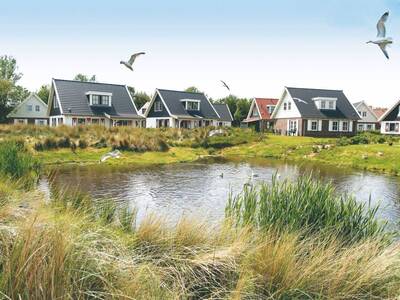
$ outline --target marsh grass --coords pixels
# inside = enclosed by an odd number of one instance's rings
[[[19,182],[19,183],[25,187],[32,187],[37,181],[40,173],[41,165],[39,161],[35,159],[26,147],[23,141],[12,140],[0,142],[0,176],[3,176]]]
[[[261,184],[260,186],[246,185],[241,193],[236,196],[230,196],[226,208],[226,215],[234,220],[240,226],[251,224],[261,229],[268,229],[272,227],[280,230],[299,231],[320,234],[333,232],[344,240],[351,242],[373,237],[380,238],[387,238],[389,234],[385,231],[386,223],[378,221],[376,217],[378,207],[371,207],[369,203],[359,202],[351,195],[343,194],[339,195],[335,190],[332,184],[313,180],[311,175],[300,177],[293,182],[286,180],[278,180],[274,177],[271,184]]]

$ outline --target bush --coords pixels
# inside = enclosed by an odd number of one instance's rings
[[[236,224],[241,225],[252,224],[262,229],[268,229],[272,227],[279,231],[304,231],[308,233],[320,233],[333,231],[344,240],[353,242],[366,238],[384,235],[386,224],[378,222],[375,217],[378,207],[371,208],[364,203],[357,202],[354,197],[346,195],[338,196],[331,183],[325,184],[318,181],[313,181],[310,176],[302,176],[294,182],[273,180],[271,185],[262,184],[258,190],[252,186],[246,185],[242,193],[234,197],[230,196],[226,209],[226,215],[234,220]]]
[[[81,149],[84,149],[88,147],[88,144],[86,140],[82,139],[80,139],[78,143],[78,147]]]
[[[339,146],[346,146],[350,144],[350,142],[348,138],[346,137],[341,137],[341,138],[337,140],[336,145]]]
[[[69,137],[64,137],[60,139],[57,142],[57,146],[60,148],[69,148],[71,144],[71,141]]]
[[[11,140],[9,141],[4,141],[0,143],[0,175],[8,177],[14,180],[22,180],[25,185],[25,183],[30,186],[38,180],[40,169],[40,162],[32,156],[27,149],[23,141],[19,141]]]

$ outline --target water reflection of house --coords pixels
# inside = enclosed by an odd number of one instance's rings
[[[138,115],[136,107],[127,86],[123,85],[102,83],[53,79],[50,92],[48,110],[51,126],[56,126],[64,124],[72,126],[98,124],[108,127],[117,126],[145,127],[145,117]]]
[[[220,117],[216,110],[204,93],[196,93],[161,89],[157,89],[146,112],[146,127],[151,128],[171,127],[172,128],[193,128],[211,126],[220,120]]]
[[[278,99],[268,98],[255,98],[252,102],[247,117],[243,122],[248,124],[248,127],[253,127],[257,131],[264,131],[270,129],[272,130],[274,122],[271,118],[271,116],[278,102]]]

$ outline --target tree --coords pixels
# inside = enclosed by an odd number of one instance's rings
[[[193,86],[192,86],[190,87],[189,87],[184,90],[185,92],[196,93],[201,93],[201,92],[197,87]]]
[[[42,85],[38,91],[37,90],[37,95],[46,103],[48,103],[49,93],[50,95],[50,89],[49,85]]]
[[[90,76],[80,73],[76,75],[73,80],[85,82],[97,82],[96,77],[96,75],[92,75],[89,79],[89,77]]]
[[[23,74],[16,71],[18,70],[16,59],[11,56],[3,55],[4,56],[0,56],[0,79],[7,80],[11,82],[15,85],[21,78]]]
[[[138,109],[142,107],[145,103],[151,101],[151,98],[147,93],[143,92],[136,92],[135,88],[130,86],[128,86],[128,90],[130,93],[132,98],[133,98],[135,105],[137,108]]]
[[[17,104],[23,100],[29,95],[29,91],[21,86],[15,84],[22,78],[22,74],[17,71],[18,69],[16,60],[13,57],[4,55],[5,56],[0,56],[0,122],[5,122],[7,114],[12,110],[12,104]]]
[[[137,92],[136,94],[135,92],[134,99],[133,97],[136,106],[138,109],[142,107],[146,102],[150,102],[151,100],[151,98],[147,93],[143,92]]]
[[[234,118],[233,125],[238,126],[239,126],[241,121],[246,118],[247,115],[251,105],[251,100],[246,98],[239,98],[233,95],[229,95],[229,96],[215,101],[216,103],[227,104]]]

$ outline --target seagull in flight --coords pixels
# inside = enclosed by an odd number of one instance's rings
[[[118,150],[117,150],[107,153],[101,157],[100,162],[104,162],[110,158],[120,158],[121,154],[122,153]]]
[[[370,43],[378,45],[384,54],[387,59],[389,59],[389,57],[388,53],[386,49],[387,46],[393,43],[392,39],[390,37],[386,37],[386,29],[385,24],[388,19],[389,15],[389,12],[385,12],[379,20],[377,24],[377,35],[378,39],[373,41],[368,41],[367,44]]]
[[[225,82],[222,80],[220,80],[223,86],[229,91],[230,91],[230,89],[226,82]]]
[[[133,70],[132,66],[138,56],[143,55],[146,53],[144,52],[140,52],[133,54],[128,61],[129,62],[124,61],[120,61],[120,64],[122,64],[126,66],[126,67],[132,71],[133,71]]]
[[[307,102],[299,98],[294,97],[293,100],[296,100],[305,104],[309,104]]]

